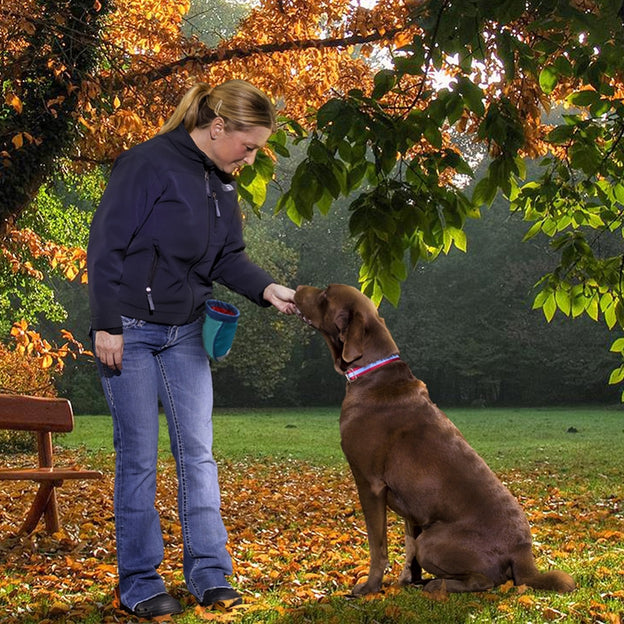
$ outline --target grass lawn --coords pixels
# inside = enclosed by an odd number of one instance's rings
[[[298,410],[218,410],[214,415],[215,453],[220,466],[224,518],[228,527],[235,571],[232,582],[245,593],[247,608],[232,616],[219,616],[220,621],[273,624],[310,622],[343,624],[382,623],[528,622],[624,623],[624,408],[447,410],[447,414],[522,503],[534,529],[535,553],[540,569],[559,567],[574,575],[580,588],[569,596],[505,587],[483,593],[426,598],[419,589],[394,586],[402,564],[402,523],[392,512],[389,516],[390,565],[383,594],[355,601],[346,597],[354,582],[366,574],[368,560],[364,524],[353,482],[339,445],[338,408]],[[16,518],[31,500],[32,484],[22,486],[29,494],[8,493],[0,518],[0,621],[9,624],[131,622],[111,606],[115,580],[112,508],[112,424],[109,416],[77,416],[75,431],[58,438],[60,457],[103,469],[107,473],[102,482],[83,485],[78,497],[70,484],[61,488],[59,502],[65,525],[64,534],[51,537],[38,533],[26,540],[8,537],[9,518]],[[175,507],[175,474],[163,416],[161,431],[161,475],[158,498],[167,554],[162,571],[168,585],[187,607],[185,613],[172,619],[178,624],[198,624],[207,620],[183,588],[181,542]]]
[[[462,432],[469,442],[484,458],[494,471],[521,470],[556,470],[573,475],[599,479],[606,474],[619,474],[621,468],[615,460],[624,448],[624,407],[617,406],[610,408],[519,408],[497,409],[447,409],[446,413]],[[340,466],[346,463],[341,450],[338,425],[339,411],[338,407],[310,409],[217,410],[214,415],[214,452],[217,457],[229,460],[270,461],[299,460],[325,466]],[[84,447],[92,451],[112,452],[112,425],[111,416],[77,416],[75,430],[59,439],[59,443],[68,448]],[[160,447],[164,455],[169,454],[166,418],[161,414]]]

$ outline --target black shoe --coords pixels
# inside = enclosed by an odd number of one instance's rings
[[[122,609],[131,614],[141,618],[151,619],[155,617],[182,613],[183,609],[181,603],[176,599],[167,593],[161,593],[147,600],[138,603],[133,610],[122,604]]]
[[[201,606],[211,609],[217,609],[223,611],[229,611],[234,607],[241,604],[243,600],[241,595],[232,588],[230,587],[215,587],[205,591],[200,602]]]

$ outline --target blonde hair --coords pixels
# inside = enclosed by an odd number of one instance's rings
[[[244,80],[232,79],[214,87],[202,82],[196,84],[185,93],[172,115],[161,128],[157,134],[163,134],[171,131],[183,123],[189,133],[197,127],[202,128],[208,126],[218,116],[223,118],[226,130],[236,130],[241,131],[253,126],[259,126],[267,128],[272,131],[276,131],[276,114],[274,106],[266,94]]]

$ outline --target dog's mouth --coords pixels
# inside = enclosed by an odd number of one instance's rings
[[[305,316],[299,308],[297,308],[296,311],[296,315],[305,323],[309,326],[314,328],[314,326],[311,320]]]

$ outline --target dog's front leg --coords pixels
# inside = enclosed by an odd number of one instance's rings
[[[355,586],[352,591],[352,595],[362,595],[379,592],[381,586],[384,572],[388,563],[387,546],[387,527],[386,504],[387,491],[384,483],[373,484],[355,475],[360,500],[365,518],[370,554],[370,564],[368,578],[366,582]]]

